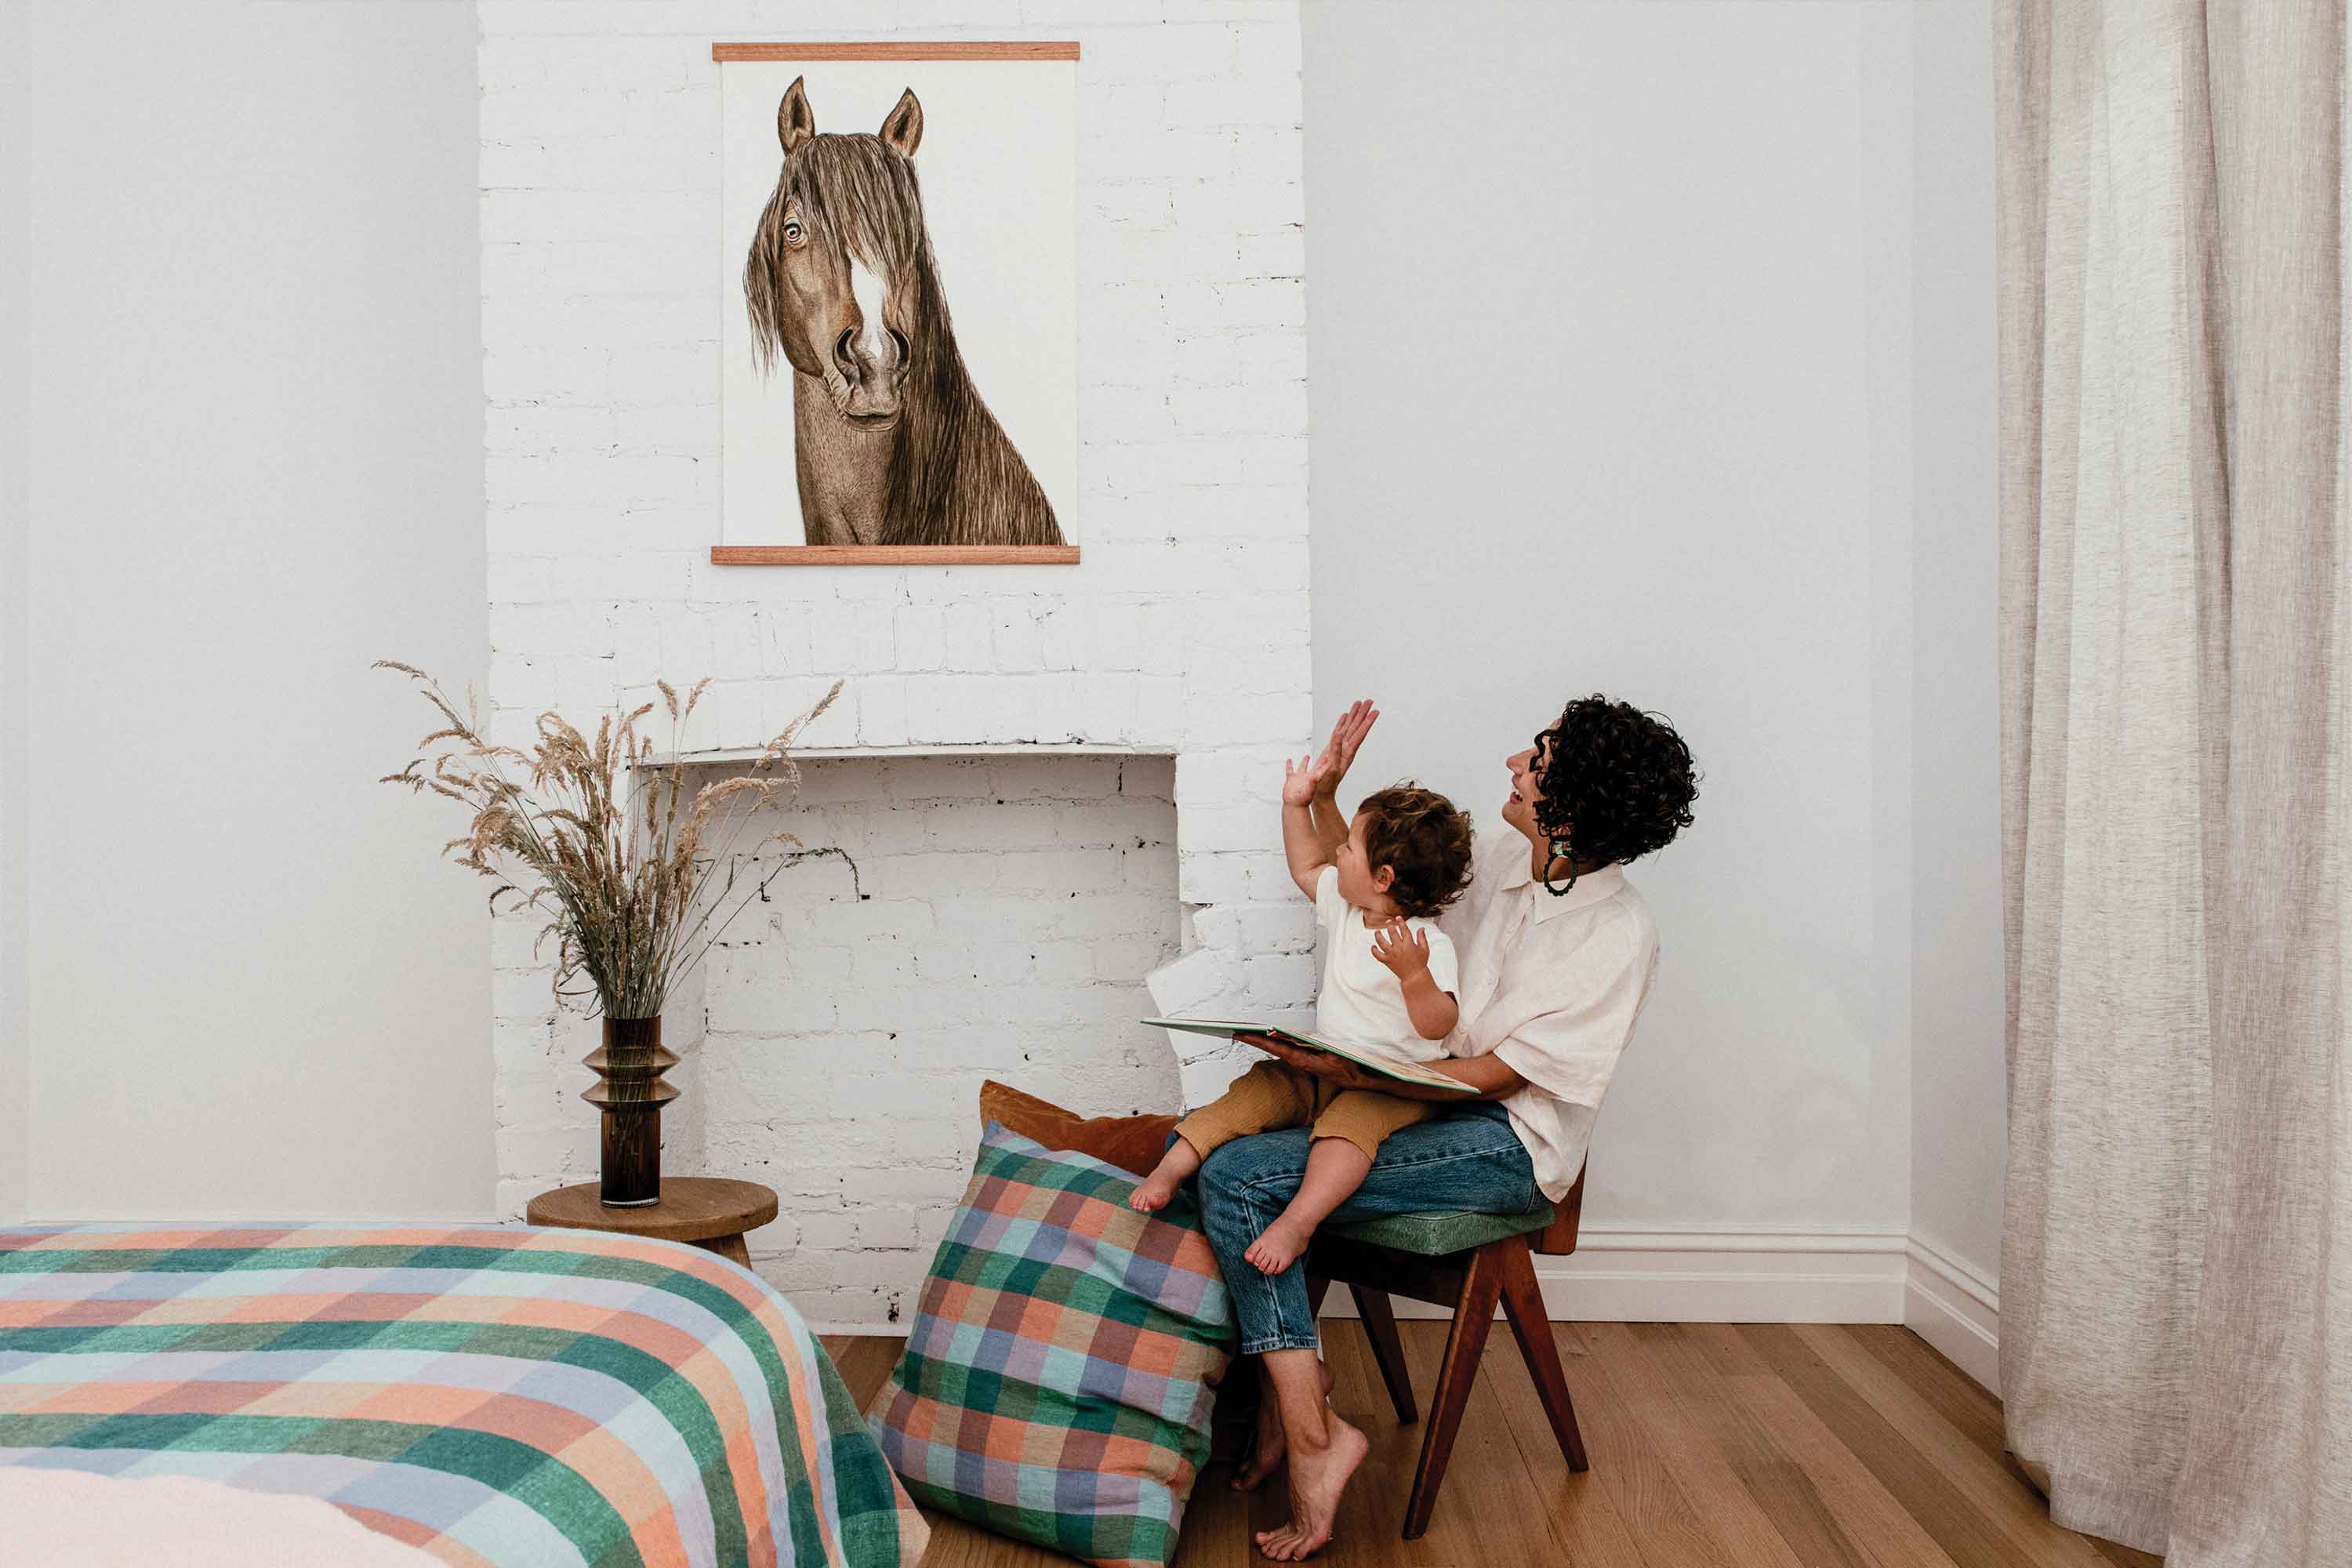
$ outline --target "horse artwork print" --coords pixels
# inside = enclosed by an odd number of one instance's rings
[[[855,79],[843,61],[798,68],[772,104],[768,186],[740,251],[740,332],[727,334],[722,485],[727,542],[777,544],[783,519],[796,512],[802,546],[895,547],[1064,547],[1066,509],[1075,501],[1075,263],[1052,266],[1045,250],[1075,251],[1074,194],[1041,196],[1011,186],[1075,183],[1075,150],[1055,145],[1069,118],[1034,112],[1012,126],[971,83],[993,62],[922,62],[940,72],[917,90],[917,64],[886,56],[900,84],[868,132],[819,130],[834,101],[874,101],[875,62]],[[727,179],[730,195],[750,187],[735,168],[740,132],[730,122]],[[1074,220],[1058,237],[1034,233],[1034,222],[1066,206]],[[956,322],[977,322],[969,355]],[[723,101],[731,122],[739,96],[728,79]],[[998,96],[1021,84],[982,77]],[[965,143],[954,157],[934,154],[952,138]],[[1050,459],[1034,468],[1024,443]],[[941,220],[927,223],[927,193]]]

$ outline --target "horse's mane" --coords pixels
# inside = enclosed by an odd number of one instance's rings
[[[888,470],[884,542],[961,543],[1061,542],[1049,502],[978,395],[960,354],[923,218],[919,181],[912,163],[872,134],[817,134],[786,157],[782,177],[761,217],[747,260],[744,282],[758,364],[771,371],[786,332],[780,279],[784,248],[783,216],[788,202],[797,202],[812,238],[891,275],[910,290],[907,412]]]

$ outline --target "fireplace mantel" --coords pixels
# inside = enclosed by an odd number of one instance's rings
[[[1093,755],[1147,757],[1178,755],[1177,746],[1075,742],[987,742],[969,743],[923,742],[889,745],[845,745],[794,747],[788,752],[794,760],[846,759],[881,759],[898,757],[985,758],[1009,756]],[[643,766],[665,767],[676,763],[690,767],[739,765],[757,762],[765,752],[761,747],[731,747],[654,753]]]

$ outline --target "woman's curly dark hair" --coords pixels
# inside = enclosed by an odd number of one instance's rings
[[[1406,781],[1367,795],[1357,808],[1364,822],[1366,864],[1375,871],[1383,865],[1391,868],[1394,879],[1386,892],[1404,917],[1433,917],[1461,896],[1471,878],[1474,836],[1467,817],[1441,795]]]
[[[1535,805],[1536,825],[1557,846],[1564,841],[1573,860],[1593,864],[1630,862],[1671,842],[1691,822],[1698,779],[1687,745],[1664,718],[1597,694],[1570,702],[1556,723],[1536,737],[1535,764],[1541,796]]]

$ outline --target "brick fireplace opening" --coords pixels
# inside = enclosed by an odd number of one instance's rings
[[[975,1104],[980,1081],[991,1076],[1091,1114],[1124,1114],[1178,1103],[1178,1068],[1164,1034],[1137,1022],[1153,1010],[1146,977],[1178,956],[1184,936],[1178,891],[1174,757],[1167,755],[826,756],[805,762],[798,800],[749,819],[744,843],[780,828],[850,858],[808,859],[778,874],[714,951],[701,990],[702,1031],[679,1133],[700,1134],[699,1169],[766,1184],[780,1194],[779,1219],[749,1237],[753,1264],[816,1321],[885,1323],[902,1320],[967,1180],[977,1144]]]
[[[1144,1026],[1148,1015],[1302,1020],[1312,998],[1315,934],[1311,909],[1290,885],[1278,851],[1240,847],[1276,831],[1266,780],[1280,758],[1239,747],[1196,754],[1149,744],[1072,743],[823,745],[795,753],[803,777],[796,797],[749,817],[733,841],[741,877],[764,884],[664,1009],[664,1039],[682,1058],[667,1077],[684,1091],[663,1115],[665,1171],[755,1180],[779,1194],[779,1219],[748,1237],[752,1265],[822,1325],[878,1328],[904,1321],[977,1152],[977,1089],[990,1076],[1088,1115],[1124,1114],[1205,1104],[1253,1056],[1222,1040]],[[531,1193],[594,1174],[597,1128],[579,1063],[598,1037],[594,1021],[552,1006],[546,953],[530,946],[543,917],[510,909],[494,922],[501,1205],[513,1213]],[[687,753],[693,785],[726,779],[758,752],[720,743]],[[800,841],[761,847],[779,830]]]

